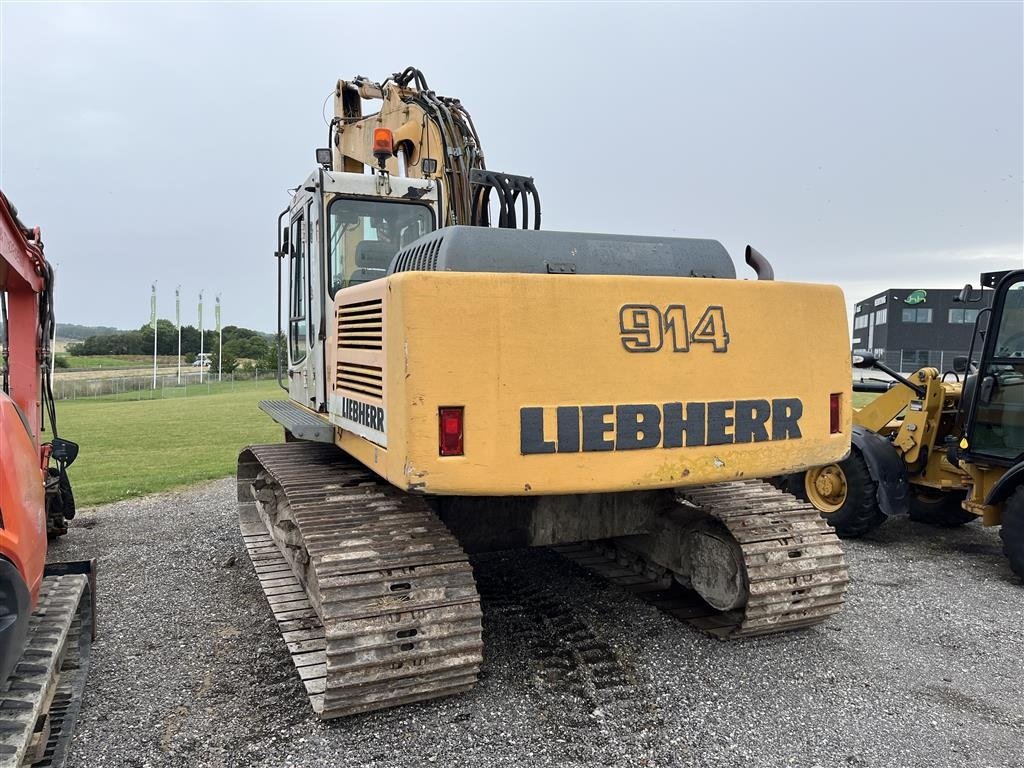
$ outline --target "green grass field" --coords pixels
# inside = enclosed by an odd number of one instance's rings
[[[77,356],[62,354],[63,358],[67,361],[69,370],[89,370],[130,369],[151,366],[153,361],[152,356],[127,355],[101,356]],[[177,356],[157,356],[157,365],[177,365]],[[183,365],[190,361],[183,360]]]
[[[126,392],[88,396],[90,402],[114,402],[171,399],[190,399],[194,397],[224,394],[230,394],[236,391],[249,391],[255,386],[253,381],[245,379],[236,381],[228,380],[217,382],[215,373],[201,384],[195,382],[181,386],[172,386],[150,389],[149,384],[145,383],[141,389],[130,389]],[[286,394],[277,387],[273,377],[263,376],[259,384],[261,392],[265,386],[270,386],[271,398],[279,396],[274,394],[275,389],[282,398]],[[148,382],[148,377],[143,377],[144,381]],[[82,399],[87,398],[83,394]]]
[[[58,421],[61,436],[81,444],[81,453],[69,472],[77,503],[81,508],[233,475],[239,450],[249,443],[280,442],[283,432],[258,406],[258,400],[284,397],[285,393],[273,382],[239,382],[230,390],[221,390],[189,397],[127,402],[96,400],[65,401],[58,403]]]
[[[852,398],[853,406],[860,409],[875,399],[879,395],[876,393],[866,393],[854,392]]]

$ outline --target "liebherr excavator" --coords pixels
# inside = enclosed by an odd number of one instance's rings
[[[757,479],[842,459],[850,446],[850,371],[843,296],[837,287],[776,282],[769,262],[751,248],[746,254],[758,280],[739,280],[728,252],[715,240],[539,231],[541,205],[532,178],[487,170],[474,124],[458,99],[437,96],[412,67],[377,84],[364,78],[337,82],[328,146],[316,151],[317,169],[300,185],[278,221],[279,311],[287,311],[287,398],[260,404],[286,430],[284,444],[248,446],[239,457],[238,492],[242,535],[316,714],[336,717],[457,693],[474,685],[482,658],[481,611],[468,553],[524,546],[585,546],[658,583],[678,583],[704,600],[695,623],[721,637],[739,637],[814,625],[841,610],[849,579],[838,540],[813,507]]]

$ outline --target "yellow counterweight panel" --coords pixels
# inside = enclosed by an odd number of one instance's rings
[[[345,389],[359,375],[336,379],[330,407],[340,446],[398,487],[439,494],[509,495],[607,492],[702,484],[742,478],[773,476],[841,460],[850,449],[851,370],[843,295],[837,287],[783,282],[649,277],[428,272],[408,272],[338,292],[335,325],[328,343],[331,370],[353,370],[352,365],[370,366],[384,378],[381,397],[375,388]],[[464,456],[439,457],[439,407],[464,407]],[[364,338],[376,315],[365,308],[382,306],[383,350]],[[830,433],[830,395],[839,394],[838,433]],[[364,336],[346,336],[346,323]],[[371,319],[352,325],[351,317]]]

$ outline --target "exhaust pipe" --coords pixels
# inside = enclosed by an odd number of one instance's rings
[[[758,280],[774,280],[774,269],[765,257],[748,243],[745,250],[745,261],[754,271]]]

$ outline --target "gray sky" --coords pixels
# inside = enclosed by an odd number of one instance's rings
[[[42,226],[49,258],[59,266],[58,320],[134,328],[148,321],[150,282],[158,279],[160,316],[173,318],[173,288],[182,284],[184,321],[194,323],[197,293],[205,289],[210,327],[214,293],[223,294],[224,322],[270,330],[275,327],[275,221],[292,188],[313,169],[313,149],[326,141],[321,106],[337,79],[362,74],[378,80],[414,64],[438,93],[462,98],[480,130],[489,168],[535,176],[548,229],[707,237],[721,240],[739,264],[748,241],[773,261],[778,279],[839,283],[851,303],[886,287],[957,287],[988,270],[1021,266],[1024,223],[1024,4],[565,4],[382,4],[23,4],[0,2],[0,185],[29,224]]]

